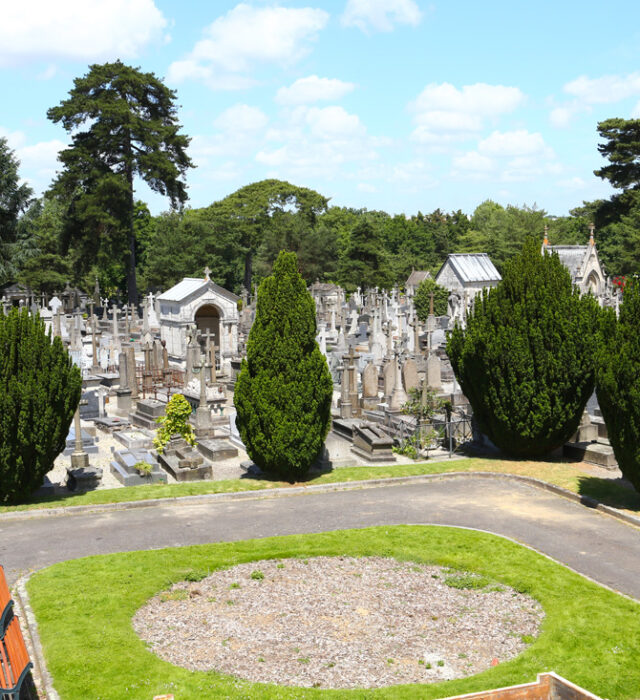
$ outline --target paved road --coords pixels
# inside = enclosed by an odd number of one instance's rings
[[[439,524],[469,527],[504,535],[530,546],[614,589],[640,599],[640,530],[559,496],[522,483],[465,477],[455,479],[323,493],[311,493],[273,498],[257,497],[245,500],[221,500],[195,504],[159,504],[151,507],[17,520],[0,520],[0,559],[11,582],[27,571],[61,561],[93,554],[300,533],[308,533],[385,524]]]

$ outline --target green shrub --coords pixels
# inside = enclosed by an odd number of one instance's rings
[[[168,402],[166,410],[166,415],[157,419],[157,421],[160,425],[153,443],[159,453],[163,452],[165,446],[173,435],[179,434],[192,446],[196,444],[194,431],[188,421],[192,411],[191,405],[183,395],[179,394],[174,394]]]
[[[60,339],[46,334],[44,324],[39,316],[32,316],[25,310],[12,309],[7,316],[0,311],[0,503],[15,503],[24,499],[42,484],[44,475],[52,469],[54,460],[64,450],[66,438],[81,394],[81,377],[79,369],[74,366]]]
[[[599,306],[591,296],[580,297],[578,290],[573,287],[569,273],[556,254],[542,255],[538,241],[529,238],[520,254],[505,263],[504,279],[494,289],[476,298],[466,329],[456,326],[449,337],[447,349],[455,374],[471,406],[480,429],[503,451],[516,457],[535,458],[550,452],[565,443],[578,427],[582,413],[594,386],[594,366]]]
[[[640,285],[634,284],[625,288],[618,322],[612,310],[608,310],[603,316],[596,366],[596,389],[598,400],[607,428],[608,436],[620,469],[625,476],[640,493]]]
[[[413,302],[419,320],[423,322],[427,320],[430,308],[430,295],[433,291],[434,297],[434,316],[442,316],[447,315],[449,291],[445,288],[439,285],[431,278],[427,278],[420,283],[414,295]]]
[[[273,268],[273,275],[264,279],[259,288],[256,314],[247,345],[247,355],[236,383],[234,401],[237,411],[236,424],[249,456],[261,469],[291,481],[304,476],[320,452],[330,426],[330,412],[333,386],[327,363],[315,340],[316,330],[315,304],[297,270],[297,259],[294,253],[281,252]]]

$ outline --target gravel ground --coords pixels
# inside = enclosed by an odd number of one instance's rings
[[[253,562],[218,571],[198,582],[181,582],[152,599],[134,615],[133,628],[160,658],[192,670],[216,670],[252,681],[284,685],[329,688],[376,687],[405,683],[425,683],[468,676],[515,657],[526,648],[525,638],[536,636],[544,614],[538,602],[505,586],[489,583],[480,589],[459,589],[447,584],[460,581],[460,574],[440,568],[382,558],[319,557]]]

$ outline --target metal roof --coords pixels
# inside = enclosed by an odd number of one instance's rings
[[[210,288],[217,293],[235,302],[239,297],[209,280],[202,278],[184,278],[184,279],[157,297],[160,301],[179,302],[183,301],[196,292],[206,287]]]
[[[443,267],[449,263],[463,283],[501,281],[501,276],[486,253],[470,253],[468,254],[450,254],[444,264]]]

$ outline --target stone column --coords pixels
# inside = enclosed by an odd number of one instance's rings
[[[131,346],[126,349],[127,357],[127,361],[128,369],[127,373],[128,377],[128,385],[131,391],[131,396],[132,400],[137,400],[139,397],[139,392],[136,374],[136,369],[135,352],[134,348]]]
[[[74,421],[75,443],[74,450],[71,456],[71,465],[72,469],[85,468],[89,465],[89,455],[84,451],[82,439],[79,406],[78,407],[74,415]]]
[[[389,410],[393,412],[400,412],[404,404],[408,401],[408,397],[404,389],[402,382],[401,369],[398,353],[394,359],[395,367],[395,382],[390,404]]]
[[[349,398],[349,374],[348,361],[349,355],[343,356],[343,360],[341,380],[340,418],[347,419],[352,417],[351,404]]]

